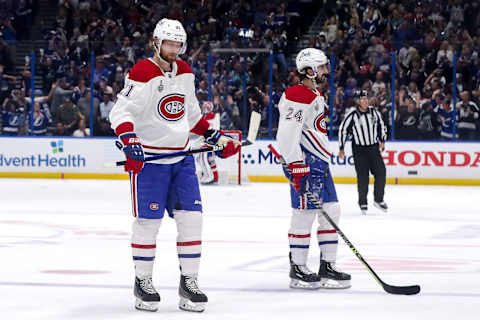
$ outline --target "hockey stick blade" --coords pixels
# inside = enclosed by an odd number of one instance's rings
[[[259,128],[261,121],[261,114],[255,111],[252,111],[251,113],[249,126],[248,135],[246,141],[247,141],[251,142],[247,145],[254,143],[257,137]]]
[[[324,217],[336,231],[338,235],[342,238],[347,245],[352,251],[359,260],[367,269],[373,277],[383,288],[387,293],[401,295],[409,295],[418,294],[420,291],[420,286],[416,285],[408,286],[394,286],[384,283],[380,278],[367,262],[349,240],[343,232],[324,210],[322,204],[315,195],[308,191],[304,192],[307,197],[308,201],[315,205],[316,207]],[[286,163],[284,158],[279,154],[271,144],[269,144],[268,147],[272,153],[281,163],[283,167],[287,172],[291,173],[291,171],[288,167]]]
[[[403,286],[397,286],[389,285],[385,283],[382,280],[382,285],[385,291],[391,294],[404,295],[414,295],[419,293],[421,289],[419,285]]]

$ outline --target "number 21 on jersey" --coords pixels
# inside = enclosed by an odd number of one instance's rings
[[[120,92],[126,97],[130,97],[129,96],[133,90],[134,86],[135,85],[131,84],[127,86]]]
[[[286,120],[291,120],[293,119],[300,123],[303,121],[303,112],[302,110],[298,110],[296,113],[294,108],[290,107],[289,109],[288,107],[287,113],[285,117]]]

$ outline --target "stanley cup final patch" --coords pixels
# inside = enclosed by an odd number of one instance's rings
[[[159,101],[158,106],[158,112],[162,118],[168,121],[175,121],[179,120],[184,117],[185,111],[185,105],[184,107],[185,99],[185,95],[174,93],[176,94],[170,94],[165,96]]]

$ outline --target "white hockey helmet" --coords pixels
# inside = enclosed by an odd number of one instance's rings
[[[155,28],[153,34],[153,39],[158,38],[158,47],[154,40],[154,49],[160,57],[160,50],[163,40],[168,40],[180,42],[183,44],[178,54],[183,54],[186,52],[187,42],[187,35],[180,21],[164,18],[158,22]]]
[[[314,73],[314,76],[309,76],[307,73],[307,77],[312,78],[317,78],[318,74],[318,67],[324,65],[328,64],[329,62],[326,56],[323,51],[318,49],[312,48],[308,48],[301,50],[298,54],[296,58],[296,63],[297,71],[301,74],[306,74],[306,69],[311,68]]]

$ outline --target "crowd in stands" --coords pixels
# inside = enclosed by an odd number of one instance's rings
[[[395,138],[407,140],[424,139],[452,139],[454,132],[453,127],[456,123],[456,138],[466,140],[480,139],[479,105],[480,99],[480,69],[478,53],[480,49],[480,18],[477,13],[480,7],[479,1],[464,1],[460,0],[438,1],[350,1],[333,4],[326,10],[325,23],[322,32],[311,40],[311,44],[336,56],[335,73],[336,93],[334,103],[334,114],[332,127],[337,130],[343,115],[354,103],[354,94],[357,89],[369,90],[371,98],[371,104],[379,108],[390,131],[392,126],[392,98],[395,100],[394,119]],[[394,84],[395,97],[392,96],[392,57],[391,53],[395,53],[396,74]],[[454,98],[453,81],[454,53],[456,56],[456,94]]]
[[[268,135],[269,90],[272,90],[273,136],[278,119],[276,105],[286,87],[297,84],[299,80],[292,57],[304,46],[316,47],[335,57],[333,116],[330,120],[335,139],[341,119],[354,105],[354,93],[360,89],[368,90],[372,104],[381,111],[390,133],[394,125],[396,139],[452,139],[454,125],[457,139],[480,140],[480,69],[478,53],[480,49],[480,1],[449,0],[435,1],[335,1],[331,0],[313,1],[204,0],[162,1],[136,0],[103,1],[99,0],[59,0],[56,25],[42,25],[44,45],[35,49],[37,72],[42,78],[42,87],[34,89],[35,99],[33,119],[30,119],[30,61],[26,60],[25,71],[16,76],[13,62],[15,41],[25,39],[28,30],[19,29],[15,19],[27,19],[22,14],[33,2],[0,0],[0,4],[9,3],[0,18],[3,41],[0,41],[0,107],[2,118],[2,135],[61,135],[88,136],[93,128],[93,135],[106,136],[113,135],[107,117],[123,84],[125,76],[137,61],[152,56],[151,35],[156,23],[164,16],[182,21],[188,35],[187,53],[181,57],[191,65],[196,77],[197,98],[201,104],[209,100],[220,115],[222,129],[246,129],[250,110],[262,112],[262,135]],[[213,54],[211,79],[212,85],[209,91],[208,55],[214,48],[252,48],[252,53],[231,53]],[[318,13],[321,30],[305,44],[300,40]],[[90,110],[90,55],[93,51],[95,63],[93,81],[93,115]],[[274,53],[271,89],[269,81],[269,54],[256,52],[253,48],[267,48]],[[456,97],[453,90],[454,55],[456,59]],[[394,98],[391,78],[393,57],[395,62]],[[329,98],[331,87],[323,83],[323,94]],[[27,18],[32,20],[33,6]],[[396,105],[392,113],[393,97]]]

